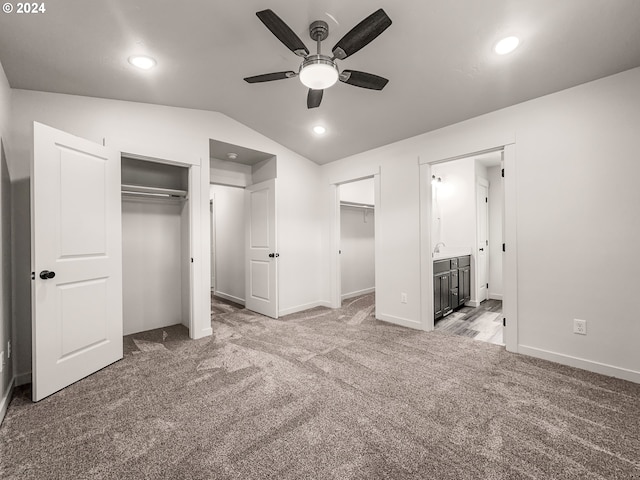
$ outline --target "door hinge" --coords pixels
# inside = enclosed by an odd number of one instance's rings
[[[31,272],[31,279],[34,280],[35,280],[35,272]]]
[[[485,197],[485,203],[488,203],[488,197]]]
[[[501,175],[504,179],[505,173],[505,172],[504,168],[502,169],[501,170]]]
[[[486,285],[486,288],[490,287],[489,286],[488,282]]]
[[[506,245],[504,242],[502,245],[502,251],[505,252],[506,250]]]
[[[191,263],[194,263],[194,259],[192,257],[191,259]]]
[[[503,326],[506,327],[506,318],[503,317]]]

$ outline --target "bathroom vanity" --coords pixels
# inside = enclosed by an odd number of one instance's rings
[[[434,320],[437,320],[447,315],[470,300],[471,296],[471,284],[470,267],[471,259],[470,255],[442,258],[434,261],[433,265],[434,281]]]

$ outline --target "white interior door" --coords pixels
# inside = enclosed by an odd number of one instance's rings
[[[31,175],[32,295],[32,394],[35,402],[122,358],[123,351],[122,330],[122,263],[120,161],[119,152],[34,122],[34,151]]]
[[[276,219],[275,208],[276,202],[275,179],[273,179],[250,186],[245,189],[246,250],[245,259],[246,270],[245,275],[245,304],[246,308],[273,318],[278,318],[277,272],[278,254],[276,244]]]
[[[478,232],[477,243],[477,251],[478,285],[477,289],[478,293],[478,303],[488,299],[488,250],[489,246],[488,235],[488,182],[484,179],[479,178],[477,185],[477,228]]]

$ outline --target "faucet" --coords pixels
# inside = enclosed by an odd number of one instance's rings
[[[439,242],[435,245],[433,254],[440,253],[440,246],[446,247],[444,246],[446,246],[444,242]]]

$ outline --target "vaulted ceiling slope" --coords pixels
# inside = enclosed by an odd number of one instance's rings
[[[44,3],[46,12],[26,14],[8,13],[0,14],[0,59],[12,88],[82,95],[218,111],[241,122],[315,162],[322,164],[582,83],[640,66],[640,0],[415,0],[402,2],[361,0],[298,0],[244,1],[203,0],[183,2],[164,0],[58,0]],[[322,47],[327,53],[346,32],[377,8],[383,8],[393,23],[388,29],[364,48],[338,64],[339,68],[369,72],[390,79],[382,92],[358,88],[340,82],[326,91],[320,108],[306,109],[307,90],[297,78],[257,84],[247,84],[242,78],[268,72],[297,71],[301,60],[276,39],[254,13],[270,8],[287,23],[313,53],[316,45],[309,37],[309,24],[316,19],[328,22],[330,32]],[[508,35],[519,35],[522,45],[510,55],[498,56],[491,51],[497,40]],[[131,54],[149,54],[157,60],[157,66],[149,71],[137,70],[126,61]],[[328,133],[319,137],[310,130],[317,124],[324,124]]]

